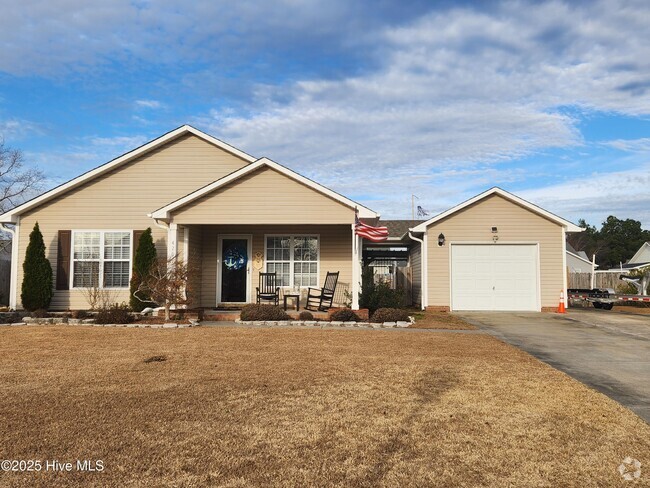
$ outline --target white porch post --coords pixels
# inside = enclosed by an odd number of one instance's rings
[[[362,252],[361,247],[361,239],[356,235],[355,228],[355,224],[351,224],[352,238],[352,284],[351,284],[352,300],[351,307],[354,311],[359,309],[359,298],[361,275],[361,256]]]
[[[20,217],[17,217],[15,225],[13,229],[7,227],[3,224],[0,224],[1,228],[11,234],[12,238],[11,241],[12,249],[10,275],[9,305],[10,309],[16,310],[17,302],[17,276],[19,263],[18,261],[20,221]]]
[[[174,223],[170,223],[168,228],[167,243],[167,256],[169,261],[176,257],[178,252],[178,225]]]

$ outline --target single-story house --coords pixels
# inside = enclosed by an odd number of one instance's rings
[[[159,256],[178,257],[198,265],[194,307],[210,308],[254,302],[260,272],[276,272],[282,287],[301,288],[304,297],[308,286],[321,286],[328,270],[340,272],[335,304],[350,302],[357,309],[364,249],[373,247],[355,234],[355,214],[370,225],[379,222],[380,214],[267,158],[256,158],[187,124],[0,215],[0,225],[13,234],[10,306],[19,309],[22,268],[30,232],[38,221],[54,272],[55,289],[51,309],[58,310],[88,308],[85,291],[94,284],[112,291],[115,301],[127,301],[135,248],[144,229],[151,227]],[[577,226],[501,189],[494,188],[431,219],[403,227],[403,235],[389,244],[401,249],[411,268],[414,301],[420,306],[448,310],[541,310],[556,307],[561,291],[566,290],[565,233],[581,231]]]
[[[592,263],[589,259],[585,251],[577,251],[571,244],[567,242],[566,247],[566,256],[568,273],[591,273],[593,269],[598,268],[600,265]]]

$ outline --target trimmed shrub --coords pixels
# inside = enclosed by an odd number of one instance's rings
[[[153,241],[151,228],[147,228],[140,237],[136,253],[134,258],[132,278],[130,284],[130,303],[131,307],[134,311],[139,312],[148,307],[157,307],[156,303],[146,300],[150,297],[143,291],[139,292],[138,296],[144,299],[144,301],[137,298],[133,295],[138,289],[144,277],[148,274],[157,261],[157,252]]]
[[[371,315],[377,310],[381,308],[402,308],[404,300],[404,291],[401,289],[392,290],[387,283],[374,283],[374,272],[371,266],[365,266],[362,271],[362,291],[359,296],[359,304],[361,308],[367,308]]]
[[[380,308],[374,312],[371,318],[372,322],[380,323],[387,322],[409,321],[408,314],[405,310],[393,308]]]
[[[50,315],[47,310],[43,309],[38,309],[30,313],[30,317],[35,318],[48,318]]]
[[[289,320],[290,318],[283,309],[278,306],[270,305],[250,304],[243,307],[239,318],[243,321],[280,321]]]
[[[329,318],[333,321],[342,321],[344,322],[349,321],[353,321],[357,322],[361,320],[359,318],[354,311],[348,308],[343,308],[333,312]]]
[[[99,310],[95,317],[95,322],[99,324],[125,324],[133,322],[133,318],[130,313],[130,309],[127,304],[123,303],[124,304],[115,304],[106,308],[103,308]]]
[[[46,250],[42,234],[40,230],[38,222],[36,222],[30,235],[23,265],[23,280],[21,290],[21,299],[23,307],[29,311],[48,308],[52,299],[53,287],[53,274],[51,265],[45,254]]]
[[[89,315],[87,311],[83,310],[73,310],[71,314],[71,318],[76,319],[84,319],[89,317]]]
[[[308,311],[301,311],[299,315],[299,320],[306,321],[313,321],[314,319],[314,317],[312,313]]]

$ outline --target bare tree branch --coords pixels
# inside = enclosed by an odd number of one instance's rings
[[[19,205],[38,192],[42,190],[44,179],[44,174],[39,170],[25,167],[23,155],[21,151],[7,147],[0,137],[0,213],[3,213]],[[10,241],[9,237],[6,232],[1,233],[2,239],[0,242],[0,251],[4,250],[8,245]]]

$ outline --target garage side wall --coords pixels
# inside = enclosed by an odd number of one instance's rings
[[[421,283],[422,279],[421,268],[421,245],[417,242],[413,242],[409,250],[409,261],[411,269],[412,300],[414,305],[421,306],[422,302],[422,288]]]
[[[490,228],[498,227],[498,245],[513,242],[539,243],[541,303],[542,310],[556,308],[558,304],[560,291],[564,289],[564,283],[562,227],[498,195],[492,195],[432,225],[427,229],[428,235],[427,275],[428,279],[428,308],[443,310],[450,310],[450,242],[478,242],[492,243],[493,235]],[[442,247],[438,246],[438,236],[442,233],[445,237],[445,243]]]

